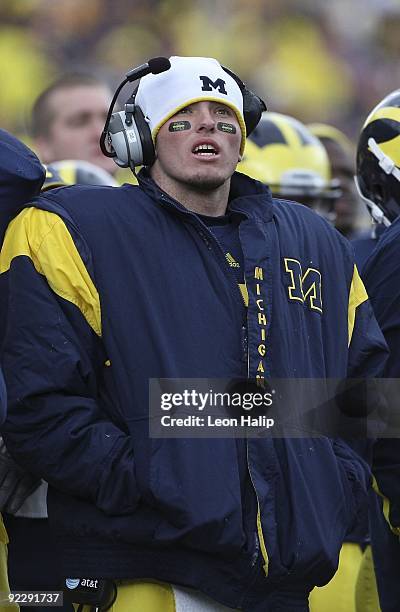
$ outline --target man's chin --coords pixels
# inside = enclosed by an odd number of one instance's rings
[[[226,182],[226,177],[216,176],[204,175],[202,176],[194,176],[187,179],[186,184],[196,191],[201,192],[209,192],[219,188]]]

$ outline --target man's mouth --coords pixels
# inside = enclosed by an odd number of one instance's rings
[[[194,147],[193,151],[191,152],[197,156],[208,157],[212,157],[218,155],[219,151],[218,150],[214,145],[210,144],[201,144]]]

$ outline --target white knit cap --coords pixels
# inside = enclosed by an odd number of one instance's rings
[[[246,130],[243,113],[243,95],[237,82],[224,70],[216,59],[199,57],[184,57],[174,56],[170,58],[171,69],[156,75],[151,74],[147,75],[140,80],[135,102],[142,110],[150,128],[154,142],[160,127],[181,109],[189,105],[203,100],[221,102],[232,109],[236,114],[242,133],[241,153],[243,153],[246,136]]]

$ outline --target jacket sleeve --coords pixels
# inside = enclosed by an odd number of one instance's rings
[[[337,399],[341,414],[340,425],[341,445],[345,441],[352,454],[352,460],[348,461],[349,469],[352,474],[354,496],[358,503],[357,519],[347,537],[347,541],[362,541],[368,532],[367,499],[365,494],[371,483],[371,469],[373,438],[369,438],[369,421],[382,411],[384,403],[378,378],[382,376],[388,353],[387,345],[374,315],[366,290],[356,267],[353,263],[353,271],[348,298],[348,350],[347,379],[342,381],[343,393]]]
[[[400,387],[399,383],[400,375],[400,288],[399,243],[400,225],[396,221],[382,236],[376,249],[368,260],[364,270],[363,275],[376,317],[390,349],[390,354],[386,364],[384,375],[389,379],[386,384],[389,409],[388,413],[386,437],[378,439],[374,446],[372,468],[374,479],[374,489],[383,497],[383,509],[385,517],[394,532],[400,536],[400,415],[398,399]]]
[[[32,207],[26,209],[12,221],[7,231],[0,258],[0,296],[3,348],[3,367],[9,396],[8,417],[2,431],[9,451],[20,464],[66,493],[89,500],[105,513],[122,515],[132,512],[139,500],[132,447],[129,435],[109,417],[109,401],[100,396],[98,383],[108,363],[101,340],[101,316],[99,295],[87,268],[91,256],[82,238],[72,234],[62,219],[54,213]]]
[[[340,414],[345,418],[339,419],[340,429],[340,435],[359,438],[363,438],[367,448],[371,448],[366,438],[367,426],[372,423],[372,416],[379,421],[385,406],[384,396],[378,378],[382,376],[388,353],[387,345],[374,315],[366,290],[355,265],[350,286],[348,301],[348,352],[347,377],[340,382],[336,399]],[[367,421],[371,414],[371,422]]]
[[[348,338],[349,345],[348,368],[347,374],[349,378],[373,378],[382,376],[388,356],[388,348],[384,337],[376,319],[366,289],[355,265],[349,294],[348,313]]]

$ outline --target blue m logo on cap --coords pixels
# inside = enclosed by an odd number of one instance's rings
[[[203,85],[201,89],[203,90],[201,91],[211,91],[214,89],[219,91],[219,93],[227,95],[227,90],[226,92],[225,86],[226,82],[223,79],[219,78],[215,81],[213,81],[207,76],[199,76],[200,80],[201,80]]]

